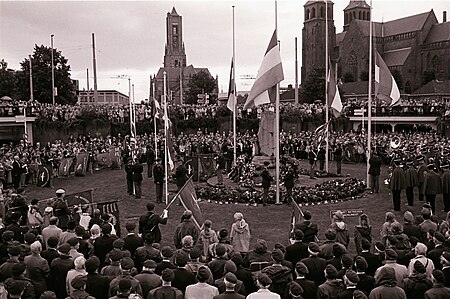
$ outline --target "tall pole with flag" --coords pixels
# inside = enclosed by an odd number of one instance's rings
[[[237,144],[236,119],[237,115],[236,114],[237,104],[236,95],[237,91],[236,88],[235,63],[235,6],[232,6],[233,29],[232,30],[233,34],[232,41],[233,50],[232,67],[232,75],[233,79],[232,83],[230,82],[232,85],[233,91],[231,95],[233,103],[233,165],[236,165],[237,157]]]
[[[168,157],[167,138],[168,128],[166,123],[166,119],[169,117],[166,115],[167,111],[167,102],[166,77],[166,73],[164,70],[163,75],[163,101],[165,117],[164,120],[164,132],[165,136],[164,141],[164,149],[165,156],[164,154],[165,168],[164,166],[165,172],[165,194],[166,204],[168,204],[168,169],[167,165]]]
[[[325,88],[325,101],[326,123],[326,133],[325,165],[325,169],[327,173],[329,170],[329,124],[329,111],[328,102],[329,104],[328,95],[328,85],[326,81]],[[328,76],[329,70],[329,64],[328,66],[329,58],[329,48],[328,41],[329,43],[328,22],[328,0],[325,0],[325,78],[329,77]]]
[[[280,107],[279,82],[276,85],[275,109],[276,114],[275,119],[275,136],[274,140],[275,144],[275,151],[276,163],[275,167],[276,173],[276,204],[280,204],[280,147],[280,142],[279,138],[280,130],[279,126],[280,120]],[[275,1],[275,37],[278,42],[277,32],[277,28],[278,24],[277,19],[277,1]],[[279,45],[277,49],[279,56]]]
[[[152,108],[154,127],[154,135],[155,153],[155,159],[159,158],[158,157],[158,153],[157,138],[157,125],[156,110],[156,105],[155,100],[156,102],[155,88],[155,84],[154,80],[156,80],[156,78],[155,77],[152,83],[153,104]]]
[[[367,155],[366,159],[367,163],[366,168],[367,173],[366,184],[369,189],[369,181],[370,177],[369,172],[369,166],[370,168],[369,162],[371,155],[371,132],[372,110],[372,61],[373,57],[372,50],[373,36],[372,38],[373,33],[372,22],[372,0],[370,1],[369,22],[369,71],[368,94],[368,125],[367,148]],[[364,114],[364,105],[363,107],[363,116]]]

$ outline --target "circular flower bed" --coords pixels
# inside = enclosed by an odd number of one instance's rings
[[[332,172],[327,172],[323,170],[315,170],[315,177],[322,178],[341,177],[342,177],[342,175]],[[310,173],[309,169],[301,168],[297,170],[300,175],[305,175],[309,176],[310,174]]]
[[[294,187],[293,192],[293,197],[296,202],[300,204],[308,204],[327,203],[333,201],[354,199],[358,197],[365,191],[366,187],[365,182],[354,178],[345,178],[332,180],[313,186],[306,186]],[[250,185],[242,184],[236,187],[230,186],[225,186],[221,188],[209,186],[196,185],[197,196],[199,199],[213,201],[220,203],[239,203],[252,204],[259,203],[263,192],[254,188]],[[268,202],[275,203],[276,192],[275,188],[270,188]],[[281,199],[286,198],[286,192],[284,188],[281,191]]]

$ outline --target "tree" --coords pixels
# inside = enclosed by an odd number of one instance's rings
[[[52,86],[51,67],[52,69],[51,52],[52,49],[43,45],[39,46],[35,44],[34,52],[32,56],[32,69],[33,79],[34,99],[43,103],[52,103]],[[60,51],[54,49],[54,77],[55,83],[54,85],[57,89],[57,94],[55,97],[55,102],[61,104],[72,104],[76,103],[75,87],[70,77],[70,65],[67,64],[68,60],[63,56]],[[18,75],[18,80],[17,84],[18,90],[18,99],[27,100],[30,98],[29,80],[30,69],[29,71],[29,59],[25,58],[21,63],[21,71]]]
[[[424,85],[431,81],[435,79],[435,71],[433,70],[425,70],[422,75],[422,85]]]
[[[8,69],[8,64],[3,58],[0,62],[0,97],[4,96],[8,96],[14,99],[16,98],[16,94],[17,76],[16,71],[12,70],[13,69]]]
[[[325,100],[325,88],[324,69],[315,68],[306,79],[304,84],[302,84],[301,96],[303,103],[312,103],[317,100],[324,102]]]
[[[204,71],[201,71],[191,76],[189,83],[188,81],[187,86],[189,90],[187,94],[186,104],[197,104],[197,94],[208,94],[211,98],[216,87],[216,82],[214,78],[208,73]]]

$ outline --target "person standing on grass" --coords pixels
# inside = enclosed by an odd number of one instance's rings
[[[308,158],[310,166],[310,179],[315,179],[315,165],[317,160],[317,156],[315,152],[311,148],[308,154]]]
[[[359,225],[355,226],[354,234],[354,238],[356,249],[358,255],[361,254],[362,250],[362,240],[365,239],[369,241],[370,242],[372,242],[372,227],[371,227],[369,222],[369,218],[366,213],[359,216]]]
[[[217,166],[216,165],[217,171],[217,177],[218,185],[223,185],[223,171],[225,170],[226,166],[226,162],[224,157],[222,153],[219,153],[217,157],[217,162],[216,160]]]
[[[350,238],[347,225],[344,221],[344,214],[339,209],[333,216],[333,222],[330,226],[330,228],[335,230],[336,232],[336,241],[342,244],[346,247],[347,249],[350,241]]]
[[[436,169],[434,164],[430,164],[426,167],[428,167],[428,172],[424,178],[423,191],[425,195],[426,199],[426,201],[430,203],[433,214],[435,214],[435,199],[437,194],[441,194],[442,192],[442,182],[440,177]]]
[[[418,172],[419,194],[419,201],[423,201],[424,200],[423,185],[424,181],[425,173],[427,170],[427,165],[426,165],[424,160],[424,156],[420,156],[416,158],[417,163],[421,163],[420,164],[418,168]]]
[[[267,204],[268,195],[271,182],[273,179],[268,170],[268,166],[271,164],[267,161],[265,161],[264,164],[264,168],[262,172],[261,173],[262,181],[263,193],[262,198],[262,202],[263,206],[266,206]]]
[[[127,183],[127,192],[129,195],[133,195],[133,168],[132,159],[130,158],[128,158],[127,163],[125,166],[126,177]]]
[[[231,244],[236,252],[240,252],[245,253],[249,251],[250,236],[250,232],[248,223],[244,219],[242,213],[238,212],[234,214],[234,218],[235,222],[232,225],[230,232],[230,236]]]
[[[291,203],[292,199],[292,189],[293,191],[295,177],[292,165],[288,165],[287,170],[284,177],[284,185],[286,189],[286,194],[285,203]]]
[[[146,158],[146,162],[148,167],[147,172],[148,178],[152,178],[154,162],[155,162],[155,152],[152,147],[151,145],[147,145]]]
[[[395,159],[394,162],[394,167],[390,181],[389,188],[391,190],[392,194],[393,203],[394,209],[395,211],[399,211],[401,210],[400,206],[401,202],[401,191],[405,189],[406,188],[406,184],[405,173],[401,166],[401,159]]]
[[[156,195],[156,203],[163,203],[163,196],[164,176],[165,174],[164,169],[161,163],[161,158],[156,159],[156,164],[153,168],[153,174],[155,187]]]
[[[450,209],[450,176],[449,163],[443,163],[445,164],[441,165],[441,169],[443,169],[442,184],[443,201],[444,205],[444,211],[449,213]]]
[[[370,190],[371,188],[370,194],[377,193],[379,192],[379,178],[381,171],[382,160],[381,159],[374,150],[371,155],[373,156],[369,159],[369,165],[370,165],[369,169],[370,181]]]
[[[406,163],[407,167],[407,170],[405,171],[406,185],[406,189],[407,205],[409,206],[413,206],[414,198],[414,188],[419,186],[418,175],[417,171],[414,167],[413,165],[413,161],[409,159]]]
[[[138,158],[137,159],[136,157],[135,162],[132,168],[133,172],[133,180],[135,191],[135,197],[136,199],[140,199],[142,195],[142,182],[143,178],[142,175],[143,171],[143,167]]]
[[[336,162],[336,166],[337,174],[339,175],[341,174],[342,156],[343,150],[342,152],[342,147],[340,143],[337,143],[337,146],[334,152],[334,157]]]

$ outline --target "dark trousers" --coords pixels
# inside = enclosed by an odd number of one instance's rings
[[[405,191],[406,193],[407,201],[409,206],[413,206],[414,198],[414,194],[413,187],[407,187]]]
[[[340,161],[336,161],[337,174],[341,174],[341,168],[342,162]]]
[[[379,175],[371,175],[369,176],[370,180],[370,188],[372,192],[378,193],[379,191]]]
[[[133,181],[131,180],[127,180],[127,193],[131,195],[133,194]]]
[[[135,198],[141,198],[142,192],[142,181],[134,181],[135,193]]]
[[[152,178],[153,163],[151,164],[147,164],[148,166],[148,172],[147,170],[148,174],[148,178]]]
[[[444,193],[443,195],[444,211],[446,212],[450,211],[450,194],[448,193]]]
[[[223,185],[223,169],[217,169],[217,178],[218,184]]]
[[[325,160],[320,160],[319,166],[320,170],[321,171],[325,170],[324,169]]]
[[[425,197],[426,197],[426,201],[429,202],[432,210],[433,214],[435,214],[435,202],[436,194],[426,194]]]
[[[20,174],[16,175],[13,175],[12,178],[13,185],[16,190],[20,187]]]
[[[424,199],[424,195],[422,189],[423,191],[423,183],[419,183],[419,201],[423,201]]]
[[[286,187],[286,200],[284,200],[288,203],[290,203],[292,199],[292,189],[294,188],[290,187]]]
[[[162,183],[156,184],[155,182],[156,198],[156,202],[159,203],[163,203],[163,185]]]
[[[314,167],[315,169],[315,164],[310,164],[310,178],[313,179],[315,178],[315,172]]]
[[[401,200],[400,196],[401,194],[401,190],[392,190],[392,194],[394,209],[395,211],[399,211],[401,210],[400,207]]]
[[[269,188],[263,188],[262,202],[265,207],[267,201],[269,190]]]

